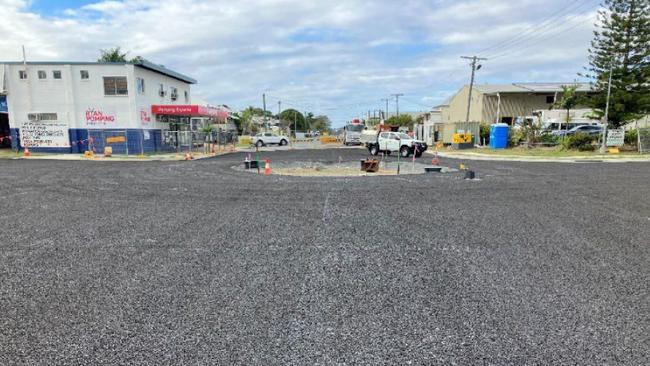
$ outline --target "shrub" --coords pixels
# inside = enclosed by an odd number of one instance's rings
[[[566,150],[591,151],[596,150],[592,143],[595,139],[594,137],[587,134],[579,133],[574,135],[565,137],[565,138],[562,142],[562,148]]]
[[[509,143],[510,147],[515,147],[520,145],[522,141],[526,140],[526,131],[523,130],[525,129],[515,129],[511,127],[510,126],[509,133]]]
[[[548,133],[550,134],[544,134],[539,137],[539,142],[544,144],[551,145],[555,145],[559,144],[561,139],[559,136],[555,135]]]
[[[480,140],[481,142],[485,141],[485,144],[489,144],[490,140],[490,136],[491,124],[486,122],[481,122],[480,125]]]
[[[636,130],[631,130],[626,132],[625,135],[625,141],[624,139],[625,144],[635,146],[638,144],[638,130],[634,129]]]

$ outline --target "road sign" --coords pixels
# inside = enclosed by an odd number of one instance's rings
[[[625,130],[621,129],[610,129],[609,131],[608,129],[607,141],[607,145],[608,147],[613,146],[620,147],[624,145]]]

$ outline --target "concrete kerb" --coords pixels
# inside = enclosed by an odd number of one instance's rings
[[[514,156],[499,156],[477,153],[464,153],[442,152],[438,152],[438,156],[444,158],[460,160],[489,161],[533,162],[546,163],[619,163],[642,162],[650,163],[650,155],[635,157],[614,157],[606,155],[582,156],[554,157],[532,157]],[[435,151],[427,151],[427,153],[433,155]]]
[[[109,162],[114,161],[127,162],[125,161],[134,162],[169,161],[185,161],[185,153],[174,153],[172,154],[144,155],[144,156],[127,156],[114,155],[110,157],[105,157],[102,155],[95,155],[94,157],[90,158],[80,154],[44,154],[34,155],[27,157],[23,156],[7,157],[5,159],[14,160],[49,160],[72,161],[88,161]],[[214,154],[210,154],[196,153],[192,154],[192,160],[200,160],[214,158],[220,156],[228,155],[243,152],[240,150],[236,150],[234,151],[226,151]]]

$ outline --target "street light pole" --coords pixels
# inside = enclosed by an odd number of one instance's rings
[[[607,136],[609,112],[611,93],[612,76],[613,72],[614,60],[612,60],[610,66],[608,82],[608,90],[607,94],[605,114],[604,118],[605,118],[603,129],[602,144],[600,150],[601,153],[606,153],[607,149]]]

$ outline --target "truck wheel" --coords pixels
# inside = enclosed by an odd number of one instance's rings
[[[263,147],[264,145],[264,144],[260,139],[255,145],[258,147]]]
[[[280,146],[285,146],[289,143],[287,141],[283,139],[283,140],[280,141]]]
[[[389,156],[391,155],[391,151],[386,151],[386,155]]]
[[[379,154],[379,150],[377,145],[374,145],[369,148],[370,155],[377,156]]]
[[[400,154],[402,158],[406,158],[409,157],[410,153],[409,148],[407,146],[403,146],[400,150]]]

